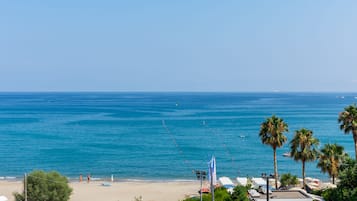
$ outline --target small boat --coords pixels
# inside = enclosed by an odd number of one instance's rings
[[[290,152],[286,152],[282,155],[285,157],[291,157],[291,153]]]

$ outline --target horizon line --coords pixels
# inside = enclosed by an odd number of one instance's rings
[[[156,90],[122,90],[44,90],[22,91],[15,91],[17,90],[11,91],[1,91],[0,89],[0,93],[278,93],[330,93],[357,93],[357,91],[273,91],[275,90],[269,91],[217,91],[204,91],[206,90],[198,91],[199,90],[191,91],[180,90],[174,91],[176,90],[169,91],[171,90],[167,90],[159,91],[161,90],[154,91]]]

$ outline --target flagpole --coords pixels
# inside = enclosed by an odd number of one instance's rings
[[[27,175],[25,172],[24,177],[24,193],[25,201],[29,200],[27,198]]]
[[[211,195],[212,199],[210,200],[214,201],[214,192],[213,177],[212,168],[211,166],[210,176],[211,180],[210,178],[211,182],[210,180],[211,186]]]
[[[212,158],[210,162],[209,168],[210,172],[209,170],[210,174],[210,184],[211,190],[210,188],[211,192],[211,199],[212,201],[216,200],[214,198],[214,180],[215,168],[216,164],[215,163],[215,159],[213,155]]]

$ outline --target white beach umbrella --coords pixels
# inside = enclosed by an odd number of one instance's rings
[[[308,183],[313,181],[313,178],[309,177],[305,177],[305,182]]]
[[[8,201],[7,197],[3,196],[0,196],[0,201]]]

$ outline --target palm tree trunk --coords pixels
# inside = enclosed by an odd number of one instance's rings
[[[353,130],[352,132],[354,141],[355,149],[355,158],[357,161],[357,130]]]
[[[303,159],[302,164],[302,170],[303,184],[303,189],[307,190],[306,189],[305,180],[305,162]]]
[[[332,184],[335,184],[335,176],[333,174],[332,179]]]
[[[274,154],[274,171],[275,185],[275,189],[278,189],[278,185],[277,180],[278,182],[278,177],[277,162],[276,153],[276,149],[274,146],[273,150]]]

